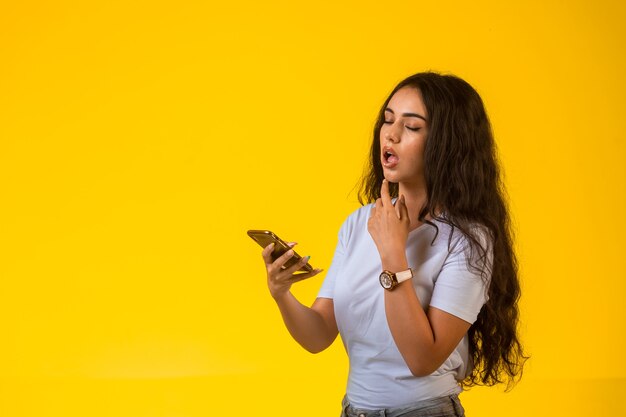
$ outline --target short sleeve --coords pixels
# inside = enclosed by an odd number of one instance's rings
[[[482,245],[487,248],[487,256],[485,264],[486,274],[485,278],[481,277],[480,272],[468,267],[467,258],[469,251],[467,242],[465,238],[460,239],[458,243],[452,250],[443,266],[435,283],[430,305],[458,317],[471,324],[475,322],[482,307],[488,299],[487,291],[491,276],[493,257],[491,241],[487,239],[487,233],[478,231],[477,237]]]
[[[322,285],[318,294],[318,298],[328,298],[333,299],[334,295],[335,283],[338,275],[342,268],[346,253],[347,234],[347,219],[341,227],[338,236],[338,240],[332,261]]]

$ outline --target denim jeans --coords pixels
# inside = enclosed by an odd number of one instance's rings
[[[345,396],[342,402],[342,412],[341,417],[456,417],[464,417],[464,410],[457,395],[449,395],[451,396],[440,397],[417,402],[401,408],[381,409],[375,410],[359,409],[352,407]]]

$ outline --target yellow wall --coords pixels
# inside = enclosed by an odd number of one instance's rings
[[[472,2],[287,2],[224,2],[84,1],[4,1],[0,14],[0,416],[184,416],[265,414],[271,408],[277,416],[338,415],[348,364],[340,342],[320,355],[309,355],[290,339],[267,292],[260,250],[244,233],[248,228],[268,228],[299,244],[314,266],[329,268],[340,222],[358,206],[353,188],[364,165],[375,113],[394,84],[411,73],[429,69],[452,72],[468,80],[482,95],[492,120],[511,199],[523,282],[522,334],[531,358],[522,381],[510,394],[496,388],[476,388],[461,396],[469,415],[621,415],[625,408],[615,402],[626,387],[625,343],[625,180],[626,8],[621,1],[511,2],[481,0]],[[312,302],[323,278],[319,276],[293,290],[304,303]]]

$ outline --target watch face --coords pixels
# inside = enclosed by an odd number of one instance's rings
[[[383,288],[387,289],[392,288],[393,284],[393,282],[392,277],[388,274],[384,272],[380,274],[380,282]]]

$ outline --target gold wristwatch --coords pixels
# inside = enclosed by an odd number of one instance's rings
[[[413,271],[409,268],[410,269],[395,273],[385,270],[381,273],[379,278],[381,286],[385,289],[390,291],[394,289],[398,285],[403,282],[412,278],[413,276]]]

